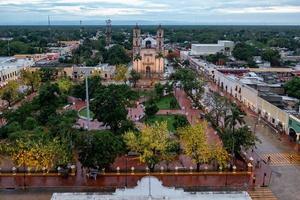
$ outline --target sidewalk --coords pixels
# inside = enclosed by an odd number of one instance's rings
[[[202,113],[202,111],[195,109],[192,108],[191,102],[184,91],[178,88],[175,88],[174,93],[175,91],[175,96],[183,112],[187,117],[187,119],[191,125],[196,124],[205,120],[201,119],[200,118],[200,113]],[[215,130],[211,127],[208,127],[208,130],[206,134],[207,135],[207,139],[210,144],[214,144],[221,143],[221,141]]]

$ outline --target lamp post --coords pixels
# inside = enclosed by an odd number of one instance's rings
[[[86,94],[86,108],[87,112],[86,110],[87,118],[87,122],[86,127],[88,131],[90,128],[90,117],[89,102],[89,97],[88,82],[88,77],[87,72],[83,72],[81,73],[85,76],[85,80]]]
[[[128,163],[128,159],[127,161],[128,155],[129,154],[125,154],[125,169],[126,167],[125,172],[125,187],[127,188],[128,183],[127,182],[127,177],[128,173],[127,175],[128,171],[128,167],[127,169]]]

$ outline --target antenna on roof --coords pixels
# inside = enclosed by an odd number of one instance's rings
[[[82,34],[83,31],[82,22],[83,24],[82,20],[79,21],[80,25],[80,37],[82,38],[83,35]]]
[[[107,20],[106,21],[106,32],[105,30],[106,38],[106,46],[109,46],[111,44],[112,30],[112,23],[111,25],[112,21],[109,19]]]

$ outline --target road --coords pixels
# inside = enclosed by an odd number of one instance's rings
[[[257,137],[262,141],[259,144],[258,142],[256,152],[262,157],[271,156],[271,162],[270,166],[272,171],[271,181],[269,186],[272,191],[279,200],[300,200],[300,188],[299,184],[300,178],[300,156],[295,152],[296,146],[295,144],[289,142],[285,136],[280,136],[273,130],[262,122],[259,122],[256,128],[256,133]],[[254,125],[256,121],[255,117],[251,116],[247,116],[245,119],[246,123],[254,129]],[[292,159],[289,155],[293,155]]]
[[[243,109],[247,115],[245,118],[246,125],[250,126],[253,131],[261,142],[257,142],[255,150],[253,154],[257,155],[258,159],[253,159],[255,164],[259,159],[261,165],[265,165],[264,164],[263,160],[267,161],[267,158],[270,157],[272,162],[261,168],[256,169],[257,176],[260,180],[265,172],[267,174],[266,183],[275,195],[279,200],[300,200],[300,188],[299,184],[300,176],[300,155],[298,149],[298,145],[293,142],[290,142],[287,135],[281,135],[275,130],[262,120],[258,120],[257,116],[252,112],[245,107],[241,105]],[[228,94],[221,92],[219,88],[217,88],[215,84],[211,83],[207,85],[213,90],[223,94],[230,98]]]

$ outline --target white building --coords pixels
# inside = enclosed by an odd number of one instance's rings
[[[195,69],[203,71],[214,80],[214,81],[222,90],[230,95],[256,113],[260,115],[263,119],[271,124],[278,129],[283,131],[287,134],[299,141],[300,141],[300,120],[287,112],[277,107],[271,103],[264,99],[259,96],[259,91],[249,86],[248,83],[255,81],[260,82],[259,77],[255,77],[253,73],[251,78],[249,75],[245,78],[239,78],[233,75],[228,75],[218,71],[219,67],[213,64],[207,63],[198,58],[189,57],[190,62]],[[293,127],[290,125],[293,124]]]
[[[12,80],[16,80],[20,75],[20,71],[25,68],[28,67],[33,66],[34,62],[32,59],[25,59],[27,58],[21,59],[17,59],[13,57],[0,57],[0,87],[1,87],[7,84],[8,81]]]
[[[167,187],[163,186],[162,182],[155,177],[144,177],[138,182],[135,188],[116,189],[116,192],[111,194],[91,193],[54,193],[51,200],[201,200],[212,200],[210,199],[219,200],[251,200],[250,195],[246,191],[242,191],[230,192],[229,191],[223,192],[187,192],[182,189],[180,189],[173,187]]]
[[[231,53],[234,47],[234,42],[232,41],[223,40],[219,40],[217,44],[192,44],[191,55],[198,56],[205,55],[209,55],[219,53],[223,53],[228,56],[232,54]]]

